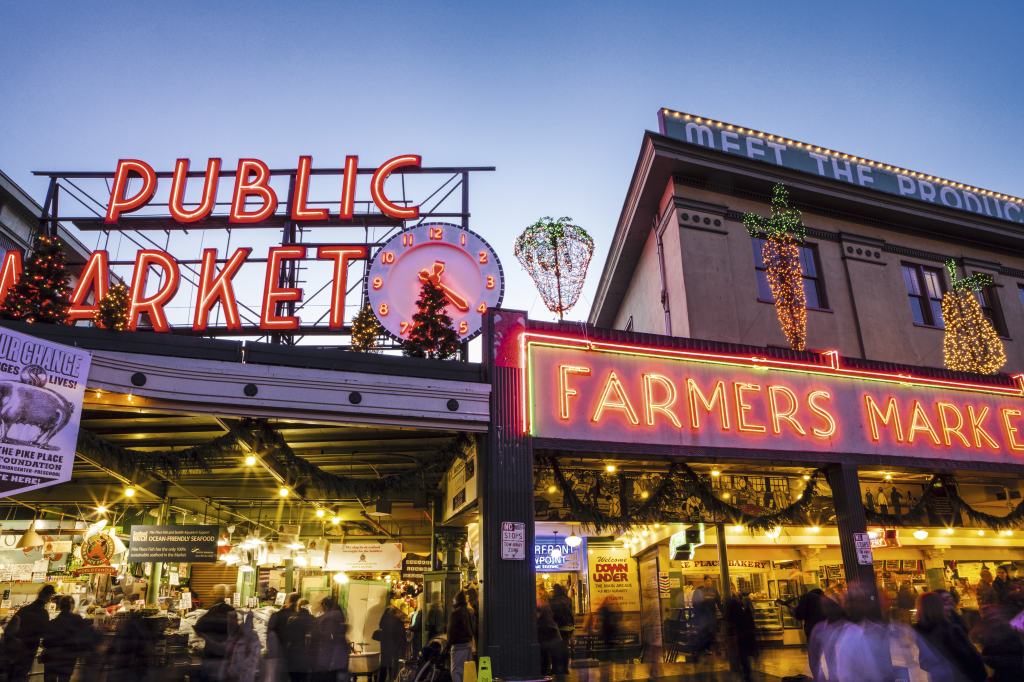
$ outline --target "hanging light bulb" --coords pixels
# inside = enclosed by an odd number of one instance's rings
[[[319,507],[316,511],[316,516],[319,518],[323,518],[325,515],[325,510]]]
[[[45,543],[42,538],[35,530],[36,521],[33,521],[25,533],[21,537],[15,547],[15,549],[27,549],[41,546]]]
[[[279,491],[279,495],[282,497],[286,497],[289,493],[288,489],[285,487],[281,487]]]
[[[914,537],[919,540],[923,540],[929,536],[928,531],[921,529],[923,530],[918,530],[913,533]]]
[[[765,535],[770,538],[774,539],[778,538],[782,531],[781,526],[776,526],[775,528],[765,531]]]
[[[307,565],[307,561],[305,557],[299,556],[298,556],[294,558],[294,563],[299,566],[303,566]]]
[[[711,472],[712,476],[719,476],[721,472],[717,469],[713,469]]]
[[[341,521],[340,517],[336,516],[334,516],[331,520],[332,524],[334,525],[338,525]]]
[[[340,572],[334,575],[333,579],[340,584],[345,584],[349,582],[347,575],[343,572]]]
[[[553,494],[557,492],[557,488],[555,485],[552,485],[548,486],[547,491],[549,494]]]
[[[615,472],[616,468],[614,464],[610,464],[606,466],[606,470],[610,473],[611,473]]]
[[[108,511],[106,507],[101,505],[96,508],[96,512],[100,514],[104,514]]]
[[[804,474],[803,477],[804,480],[808,480],[810,479],[810,475],[808,474]]]
[[[255,465],[256,461],[255,457],[250,455],[245,458],[245,461],[246,465],[251,466]]]
[[[135,488],[132,486],[130,486],[125,489],[124,494],[128,497],[133,497],[135,494]]]
[[[575,534],[574,529],[571,534],[566,540],[566,544],[570,547],[574,548],[579,546],[582,542],[581,538]]]

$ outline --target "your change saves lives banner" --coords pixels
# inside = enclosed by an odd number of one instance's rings
[[[91,354],[84,350],[50,342],[9,330],[0,328],[0,495],[7,496],[68,481],[71,477],[79,428],[84,395],[91,362]]]

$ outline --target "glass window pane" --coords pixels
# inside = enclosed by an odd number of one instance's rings
[[[921,299],[916,297],[910,297],[910,302],[912,310],[914,321],[917,324],[926,324],[922,307]]]
[[[915,295],[921,295],[921,290],[918,275],[916,269],[907,266],[903,266],[903,272],[908,294]]]
[[[800,247],[801,269],[803,274],[812,277],[817,277],[813,249],[809,247]]]
[[[821,308],[820,301],[818,294],[818,284],[815,279],[805,278],[804,277],[803,282],[806,301],[806,306],[810,308]]]
[[[766,272],[761,270],[756,271],[758,286],[758,297],[762,300],[774,302],[774,298],[769,284]]]
[[[942,290],[938,275],[935,271],[925,269],[924,274],[925,281],[927,288],[929,297],[935,299],[941,299],[942,295]]]
[[[934,325],[940,327],[944,327],[944,322],[942,317],[941,302],[937,300],[930,300],[931,306],[933,322]]]
[[[751,238],[755,266],[761,268],[765,267],[763,257],[763,240],[756,238]]]
[[[1024,288],[1018,286],[1018,292],[1020,296],[1022,304],[1023,306],[1024,304]]]

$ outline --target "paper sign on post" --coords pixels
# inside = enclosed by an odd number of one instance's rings
[[[286,595],[284,591],[280,591],[277,595],[275,601],[275,605],[279,606],[283,606],[285,601]]]
[[[501,557],[505,560],[525,560],[526,556],[526,552],[525,523],[507,522],[502,522],[502,540]]]
[[[853,536],[859,565],[873,565],[873,560],[870,536],[865,533],[855,533]]]

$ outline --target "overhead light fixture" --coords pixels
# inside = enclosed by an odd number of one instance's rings
[[[239,570],[242,572],[246,573],[253,572],[254,570],[251,566],[247,564],[244,564],[239,566]]]
[[[27,549],[42,546],[44,541],[35,530],[36,521],[33,521],[25,533],[21,537],[15,547],[15,549]]]
[[[918,530],[913,533],[914,537],[919,540],[923,540],[927,538],[929,534],[928,531],[921,529],[923,530]]]
[[[542,579],[547,580],[551,577],[550,576],[549,574],[542,574]]]
[[[646,499],[650,496],[649,495],[648,491],[644,490],[645,491],[642,491],[640,495],[641,499]]]
[[[557,488],[555,485],[552,485],[548,486],[547,491],[549,494],[553,494],[557,492]]]
[[[717,469],[713,469],[711,472],[712,476],[719,476],[721,472]]]
[[[124,494],[128,497],[133,497],[135,494],[135,488],[132,486],[130,486],[125,489]]]
[[[954,530],[953,528],[949,527],[945,529],[945,533],[948,534],[953,534]]]
[[[978,530],[978,534],[979,536],[983,536],[985,532],[983,531],[985,530]]]
[[[819,532],[820,530],[821,529],[817,526],[814,526],[811,528],[812,532]]]
[[[298,550],[306,548],[301,542],[297,541],[290,544],[286,545],[287,548],[293,550]]]
[[[307,561],[305,557],[299,556],[298,556],[294,558],[294,563],[299,566],[303,566],[307,565]]]
[[[101,505],[96,508],[96,512],[100,514],[104,514],[108,511],[106,507]]]
[[[891,474],[887,473],[885,476],[885,480],[891,480],[892,478]]]
[[[323,518],[325,515],[325,510],[319,507],[316,511],[316,516],[319,518]]]
[[[1008,536],[1012,536],[1013,532],[1012,530],[1008,530],[1004,533]]]
[[[571,535],[565,539],[566,544],[570,547],[574,548],[579,546],[582,542],[581,538],[575,534],[574,529]]]
[[[334,516],[331,520],[332,525],[337,525],[341,522],[341,518],[337,516]]]
[[[282,497],[286,497],[289,493],[288,489],[285,487],[281,487],[279,491],[279,495]]]
[[[610,473],[611,473],[615,472],[616,468],[614,464],[610,464],[606,466],[606,470]]]
[[[647,537],[649,533],[645,528],[641,533],[643,537]]]
[[[808,474],[804,474],[803,477],[804,480],[808,480],[810,479],[810,475]]]
[[[335,574],[333,578],[335,582],[337,582],[340,584],[345,584],[349,582],[347,575],[343,572],[338,572],[340,573]]]
[[[255,457],[250,455],[245,458],[245,462],[247,466],[252,466],[256,464],[256,459]]]
[[[774,529],[766,530],[765,535],[770,538],[774,539],[778,538],[782,531],[782,527],[777,525]]]
[[[744,527],[742,525],[736,524],[738,525],[734,525],[733,530],[738,533],[743,531]]]
[[[656,529],[660,528],[660,524],[656,523],[654,525],[655,530]]]

